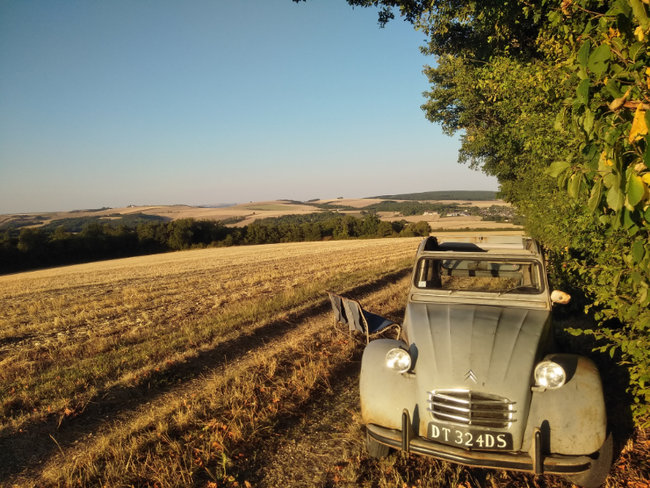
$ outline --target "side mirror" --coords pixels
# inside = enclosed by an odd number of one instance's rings
[[[568,294],[562,291],[558,290],[553,290],[550,297],[553,304],[567,304],[571,301],[571,296]]]

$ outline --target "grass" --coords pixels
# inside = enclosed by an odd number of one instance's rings
[[[223,357],[237,357],[230,351],[243,352],[252,349],[255,338],[266,340],[282,334],[292,327],[284,324],[288,316],[307,317],[315,307],[324,305],[324,291],[329,288],[340,290],[374,282],[388,274],[408,268],[417,240],[389,241],[349,243],[310,243],[242,248],[204,250],[99,263],[14,275],[0,279],[0,298],[11,305],[0,314],[0,383],[3,393],[1,404],[0,443],[13,446],[12,452],[0,454],[9,472],[18,471],[21,455],[16,445],[29,449],[32,440],[44,437],[41,431],[55,430],[75,420],[94,417],[104,408],[115,410],[133,397],[147,397],[151,391],[164,392],[211,370],[210,360],[223,361]]]
[[[419,239],[381,240],[291,244],[203,250],[127,259],[0,277],[0,301],[9,305],[0,312],[0,379],[2,414],[0,429],[0,486],[195,486],[199,487],[294,486],[341,486],[570,487],[566,482],[550,478],[468,468],[399,453],[377,462],[366,455],[358,410],[357,382],[362,345],[333,325],[324,291],[330,289],[358,298],[366,307],[400,322],[405,303],[409,272]],[[647,466],[648,438],[638,432],[623,448],[609,486],[639,486],[648,480]]]
[[[331,252],[315,253],[319,246],[289,246],[285,249],[276,246],[264,249],[268,256],[255,263],[257,250],[247,249],[242,252],[197,252],[189,256],[179,253],[176,260],[159,257],[125,260],[126,267],[87,266],[64,268],[58,272],[26,273],[24,279],[4,279],[2,291],[10,306],[0,319],[0,342],[12,345],[12,353],[0,358],[0,386],[10,393],[2,399],[0,429],[18,429],[26,421],[57,412],[82,409],[100,391],[141,382],[155,369],[165,368],[237,335],[241,327],[252,327],[285,310],[307,307],[322,297],[323,290],[357,283],[379,274],[389,272],[404,256],[398,257],[384,269],[382,263],[367,257],[354,264],[343,264],[333,276],[327,269],[339,246],[330,246]],[[197,270],[197,263],[205,262],[208,267],[211,255],[217,259],[211,270]],[[70,287],[68,280],[71,276],[83,285]],[[107,269],[103,282],[94,278]],[[290,261],[299,266],[301,271],[296,275]],[[303,248],[297,256],[292,250]],[[240,259],[250,264],[236,264]],[[340,259],[350,258],[343,252]]]

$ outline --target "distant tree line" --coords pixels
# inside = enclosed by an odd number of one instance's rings
[[[452,204],[453,205],[434,203],[423,203],[416,201],[402,202],[398,202],[390,200],[386,200],[369,206],[364,208],[364,210],[379,212],[391,212],[398,213],[404,216],[422,215],[426,212],[434,212],[442,215],[449,212],[457,212],[465,208],[458,205]]]
[[[62,225],[55,228],[25,228],[0,231],[0,273],[16,272],[21,270],[115,258],[211,246],[225,246],[339,239],[410,236],[426,236],[431,230],[426,222],[413,223],[381,221],[375,214],[369,214],[361,218],[329,212],[310,214],[261,219],[243,227],[228,227],[217,221],[200,221],[192,219],[184,219],[168,222],[143,222],[133,226],[123,224],[115,225],[93,221],[85,223],[79,232],[70,232]]]
[[[434,212],[443,217],[446,216],[462,214],[474,216],[480,216],[484,220],[499,222],[511,222],[519,225],[523,225],[524,221],[512,206],[496,205],[485,207],[471,206],[453,203],[422,202],[413,200],[407,201],[386,200],[381,202],[372,204],[359,208],[333,203],[311,204],[324,210],[361,211],[362,213],[391,212],[405,217],[410,216],[422,215]]]
[[[53,231],[60,227],[69,232],[80,232],[86,224],[93,222],[98,223],[109,223],[114,226],[125,225],[129,227],[134,227],[141,223],[154,222],[167,222],[172,220],[166,217],[141,213],[122,214],[117,213],[106,215],[70,217],[53,220],[44,225],[44,222],[49,221],[49,217],[40,215],[33,215],[15,216],[11,220],[0,225],[0,231],[7,230],[16,230],[25,227],[33,227],[38,226],[49,231]],[[101,209],[89,210],[87,212],[106,210],[106,207]],[[73,214],[76,212],[69,212]]]

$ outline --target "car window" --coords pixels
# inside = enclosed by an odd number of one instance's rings
[[[415,280],[416,286],[420,288],[460,291],[537,294],[542,291],[539,264],[533,261],[506,261],[479,259],[451,258],[426,258],[419,260]]]

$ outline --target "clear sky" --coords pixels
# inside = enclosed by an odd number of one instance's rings
[[[311,0],[298,4],[288,0],[79,0],[0,0],[0,213],[31,212],[147,204],[217,204],[286,198],[301,200],[454,189],[497,190],[497,181],[457,163],[458,140],[444,135],[439,127],[427,121],[420,107],[428,84],[421,67],[434,62],[418,52],[424,37],[401,19],[379,29],[376,10],[349,7],[344,0]]]

